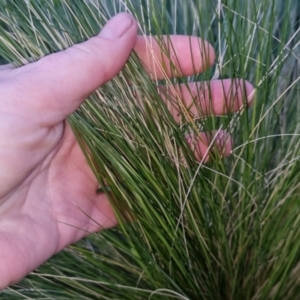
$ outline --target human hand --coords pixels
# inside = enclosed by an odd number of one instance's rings
[[[19,280],[54,254],[85,236],[89,232],[93,232],[116,225],[116,219],[108,200],[104,194],[95,194],[98,184],[82,153],[66,120],[67,116],[76,110],[88,95],[114,76],[121,70],[133,48],[140,57],[148,72],[159,77],[165,76],[150,63],[147,55],[145,38],[137,37],[137,24],[128,14],[120,14],[109,21],[98,36],[61,52],[47,56],[39,61],[17,69],[7,66],[0,68],[0,183],[0,243],[1,247],[0,266],[0,289]],[[202,42],[197,38],[190,39],[182,36],[173,36],[172,40],[177,59],[175,63],[180,64],[183,76],[202,71],[213,63],[215,58],[213,49],[206,43]],[[238,110],[243,103],[242,90],[237,90],[235,96],[230,100],[233,105],[226,105],[226,93],[231,89],[231,81],[212,81],[211,86],[212,104],[209,109],[202,109],[208,114],[220,114],[228,112],[228,106],[232,110]],[[183,88],[181,93],[187,106],[191,100],[189,92]],[[203,139],[198,145],[201,154],[205,152],[207,145]],[[254,88],[246,82],[246,94],[249,95]],[[230,153],[231,142],[225,144],[225,155]],[[201,48],[208,54],[207,60],[203,58]],[[204,93],[201,101],[208,100],[209,96]],[[153,40],[155,52],[159,53],[159,49]],[[178,112],[171,111],[175,118]],[[166,69],[169,76],[172,70]]]

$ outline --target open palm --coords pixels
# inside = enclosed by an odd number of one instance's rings
[[[109,21],[98,36],[59,53],[47,56],[39,61],[17,69],[7,66],[0,68],[0,220],[0,243],[1,247],[0,266],[0,289],[20,279],[54,254],[89,233],[116,225],[116,220],[112,209],[105,195],[96,193],[98,184],[80,149],[68,124],[64,119],[75,110],[88,95],[119,72],[133,49],[137,52],[149,73],[154,73],[159,77],[163,76],[148,60],[146,48],[146,39],[137,36],[137,27],[133,18],[126,14],[120,14]],[[190,75],[195,72],[200,72],[214,62],[214,52],[210,45],[195,37],[191,39],[183,36],[173,36],[175,64],[180,64],[183,75]],[[231,81],[216,81],[211,84],[212,107],[204,113],[226,113],[229,107],[233,110],[238,110],[242,103],[243,90],[236,89],[231,106],[224,105],[227,100],[226,92],[233,88]],[[191,100],[188,91],[180,89],[187,106]],[[246,94],[251,94],[253,87],[246,82]],[[206,146],[203,140],[199,143],[200,153],[204,151]],[[148,42],[153,41],[155,53],[159,51],[158,47],[152,39],[148,38]],[[225,148],[225,154],[230,153],[230,142]],[[167,68],[166,73],[172,73]],[[164,59],[160,54],[156,56]],[[202,52],[206,53],[205,59]]]

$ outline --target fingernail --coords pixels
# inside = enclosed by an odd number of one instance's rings
[[[254,103],[253,102],[255,94],[255,89],[253,85],[249,82],[243,79],[240,79],[235,81],[236,83],[236,87],[234,88],[239,90],[238,91],[240,94],[239,99],[240,97],[240,101],[244,101],[241,104],[241,106],[244,105],[244,102],[247,101],[247,105],[250,106]]]
[[[246,88],[247,102],[249,106],[252,106],[253,104],[253,102],[255,98],[255,92],[256,92],[254,87],[251,83],[247,82],[246,84]]]
[[[216,134],[215,138],[215,142],[218,150],[221,155],[223,156],[227,156],[229,155],[232,148],[232,141],[230,137],[229,133],[228,133],[224,131],[218,131]]]
[[[130,15],[126,13],[120,13],[109,20],[105,26],[104,26],[99,35],[103,38],[110,39],[120,38],[131,26],[134,22],[135,21],[133,17],[133,16]]]

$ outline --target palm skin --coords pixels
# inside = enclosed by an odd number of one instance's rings
[[[117,222],[113,210],[104,194],[96,194],[98,184],[81,151],[65,118],[74,111],[88,95],[119,72],[133,49],[137,52],[148,71],[155,73],[147,59],[145,38],[137,37],[137,24],[128,14],[120,14],[108,22],[99,35],[81,44],[72,47],[65,51],[47,56],[39,61],[17,69],[7,66],[0,70],[0,183],[0,243],[1,247],[0,266],[0,289],[18,281],[54,254],[83,237],[88,233],[115,226]],[[182,75],[189,75],[194,72],[193,61],[199,61],[198,73],[214,62],[214,52],[206,42],[202,46],[208,48],[210,55],[204,62],[199,51],[199,39],[195,39],[195,50],[191,59],[190,42],[188,38],[174,36],[173,40],[178,61],[183,68]],[[223,85],[216,83],[215,92],[215,103],[213,111],[208,113],[219,113],[226,112],[224,108]],[[238,109],[241,103],[241,91],[234,100],[237,104],[233,109]],[[252,86],[246,83],[247,96],[252,92]],[[230,150],[230,145],[226,149],[226,155]],[[198,147],[206,147],[200,143]]]

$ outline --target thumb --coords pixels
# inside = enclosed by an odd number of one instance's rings
[[[63,120],[77,108],[87,96],[113,77],[120,71],[126,62],[135,44],[137,36],[137,25],[133,17],[125,13],[121,13],[112,18],[104,27],[98,35],[80,44],[75,45],[64,51],[46,56],[38,61],[15,70],[15,76],[11,73],[9,84],[5,86],[5,90],[2,89],[9,101],[7,105],[12,107],[13,111],[17,107],[26,111],[43,116],[41,122],[45,125],[53,125]]]

